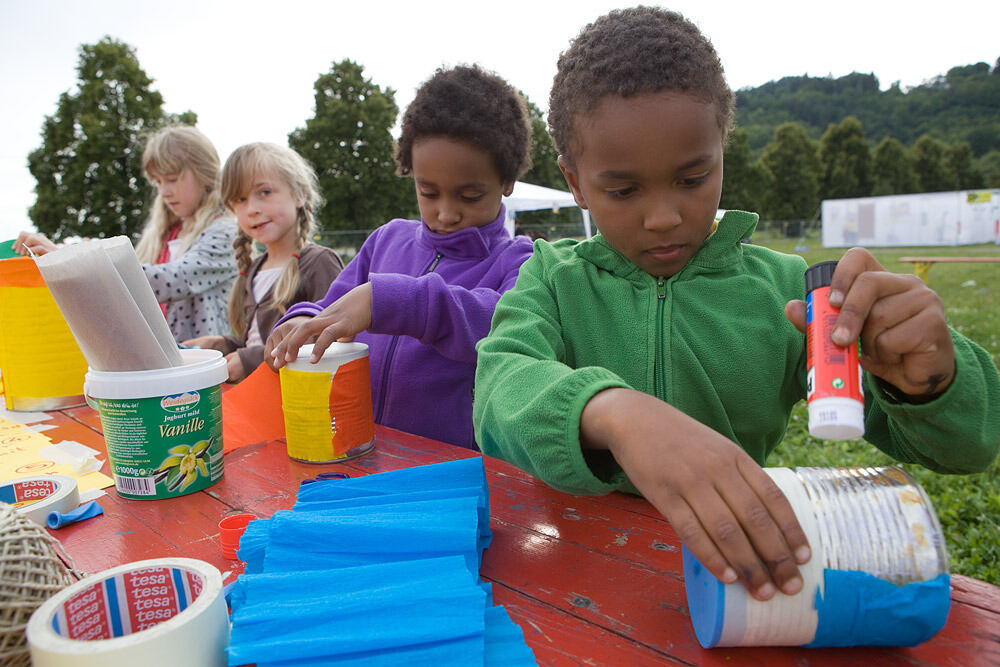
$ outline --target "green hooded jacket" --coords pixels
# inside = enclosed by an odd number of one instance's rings
[[[610,387],[626,387],[654,395],[741,445],[760,465],[784,437],[792,406],[806,397],[805,339],[783,315],[787,301],[804,298],[804,259],[741,242],[756,228],[757,214],[730,210],[686,266],[670,279],[652,277],[622,255],[598,235],[586,241],[536,242],[533,255],[521,268],[516,285],[499,300],[488,337],[479,342],[473,420],[482,453],[502,458],[567,493],[590,494],[636,490],[608,452],[581,450],[578,431],[582,409],[593,395]],[[987,352],[953,330],[957,368],[955,380],[941,396],[924,405],[899,404],[866,372],[864,378],[866,439],[898,461],[915,462],[941,472],[975,472],[986,468],[1000,448],[1000,377]]]

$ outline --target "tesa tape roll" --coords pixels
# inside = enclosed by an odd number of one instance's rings
[[[62,475],[45,475],[7,480],[0,483],[0,501],[13,505],[18,514],[44,527],[49,513],[53,511],[64,513],[76,508],[80,503],[76,480],[74,478]]]
[[[33,613],[25,630],[33,667],[177,667],[181,665],[197,665],[201,667],[226,667],[229,625],[220,572],[213,566],[200,560],[181,558],[165,558],[140,561],[112,568],[85,578],[54,595]]]

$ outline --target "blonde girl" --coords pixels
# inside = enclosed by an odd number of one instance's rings
[[[305,160],[292,149],[269,143],[253,143],[238,148],[227,160],[223,170],[221,195],[226,206],[236,214],[239,230],[233,245],[239,273],[230,295],[228,309],[232,335],[204,337],[190,340],[186,344],[218,349],[227,355],[230,382],[239,382],[264,360],[264,341],[272,327],[292,303],[320,299],[344,266],[335,251],[310,242],[315,230],[314,212],[321,202],[314,172]],[[266,248],[262,254],[254,256],[255,243]]]
[[[237,269],[231,245],[237,231],[235,222],[227,216],[220,197],[220,161],[214,146],[204,134],[192,126],[171,126],[156,131],[147,138],[142,158],[143,169],[148,180],[156,191],[152,209],[136,247],[136,252],[176,341],[182,341],[197,336],[227,333],[229,328],[225,304]],[[15,249],[25,255],[29,249],[37,255],[55,250],[56,246],[42,234],[24,232],[18,238]]]

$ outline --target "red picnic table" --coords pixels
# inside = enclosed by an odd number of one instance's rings
[[[1000,665],[1000,587],[959,575],[952,575],[952,605],[946,626],[930,640],[914,648],[730,648],[702,649],[696,639],[687,610],[679,539],[667,521],[646,500],[616,493],[601,497],[583,497],[560,493],[503,461],[485,457],[493,539],[484,556],[481,577],[493,583],[495,604],[503,605],[520,628],[540,665],[660,665],[665,664],[802,666],[845,665]],[[104,515],[53,532],[81,570],[91,573],[138,560],[168,557],[192,557],[218,566],[228,584],[244,565],[222,557],[217,522],[226,515],[246,511],[265,518],[277,510],[292,508],[300,482],[324,471],[342,471],[354,476],[474,456],[475,452],[376,425],[376,449],[365,456],[337,465],[311,465],[289,460],[282,440],[247,445],[226,454],[224,479],[204,490],[174,499],[146,501],[122,499],[111,486],[100,500]],[[99,417],[90,407],[50,412],[55,428],[45,433],[55,441],[74,440],[105,452]]]

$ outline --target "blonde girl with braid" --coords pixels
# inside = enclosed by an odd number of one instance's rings
[[[314,170],[297,152],[285,147],[268,143],[251,143],[236,149],[227,160],[222,173],[222,201],[236,215],[239,230],[233,243],[239,273],[229,298],[228,313],[231,329],[230,335],[201,337],[185,341],[187,345],[221,350],[227,357],[230,382],[239,382],[264,361],[264,342],[271,328],[293,303],[321,299],[344,265],[335,251],[310,242],[315,230],[314,212],[321,202]],[[263,246],[264,252],[255,256],[255,246]]]
[[[229,293],[237,272],[232,246],[238,227],[222,204],[220,193],[220,159],[211,141],[194,126],[179,125],[160,129],[147,136],[142,157],[143,170],[155,193],[152,209],[136,246],[136,252],[176,341],[214,334],[225,334],[229,329],[226,307]],[[58,247],[41,234],[25,232],[18,237],[15,250],[24,254],[29,247],[37,256]]]

